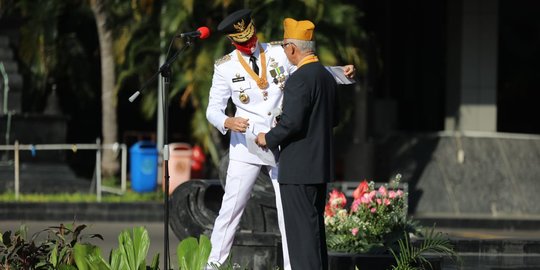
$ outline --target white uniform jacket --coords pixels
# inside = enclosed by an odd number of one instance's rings
[[[208,121],[219,130],[222,134],[226,134],[227,130],[224,126],[225,120],[229,117],[224,113],[230,97],[236,106],[236,112],[235,116],[249,119],[250,127],[258,126],[257,130],[261,130],[260,125],[264,126],[266,133],[272,126],[276,115],[282,102],[282,92],[283,86],[290,73],[297,69],[289,62],[281,46],[267,43],[258,43],[264,51],[266,56],[266,68],[268,88],[260,89],[256,82],[240,64],[236,50],[235,50],[216,61],[206,114]],[[231,132],[229,154],[230,159],[256,164],[269,165],[248,151],[246,144],[246,134],[237,132]],[[257,59],[260,72],[262,72],[262,65],[258,47],[254,55]],[[249,102],[242,103],[239,99],[241,92],[249,97]],[[241,54],[250,67],[249,56]],[[268,98],[264,101],[263,90],[268,92]]]

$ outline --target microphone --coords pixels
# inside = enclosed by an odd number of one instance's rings
[[[178,37],[182,38],[186,37],[197,37],[201,39],[205,39],[209,37],[210,35],[210,31],[208,27],[204,26],[203,27],[199,27],[196,31],[182,33],[175,36]]]

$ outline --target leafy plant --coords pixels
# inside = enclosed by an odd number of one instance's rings
[[[177,247],[177,252],[179,268],[181,270],[197,270],[204,269],[207,264],[211,248],[211,243],[207,236],[201,235],[198,242],[196,238],[192,237],[187,238],[182,240]]]
[[[81,233],[87,226],[83,225],[76,226],[73,224],[66,226],[60,223],[60,226],[49,228],[34,234],[31,239],[27,240],[27,226],[21,225],[20,229],[12,236],[10,230],[2,234],[2,242],[0,248],[0,252],[2,256],[0,260],[2,269],[74,269],[73,250],[76,245],[89,245],[78,243],[86,238],[98,238],[103,239],[100,234],[82,235]],[[48,233],[46,240],[36,244],[36,239],[43,231]]]
[[[50,250],[50,245],[36,245],[34,240],[38,234],[33,235],[29,242],[26,238],[28,229],[25,225],[22,225],[13,235],[11,231],[3,232],[0,244],[0,269],[51,269],[51,265],[47,260],[48,254]]]
[[[390,250],[398,265],[392,267],[393,270],[405,270],[426,269],[426,266],[429,266],[429,269],[433,269],[431,262],[423,255],[429,252],[444,255],[448,255],[453,258],[457,258],[457,254],[453,249],[453,247],[448,239],[444,237],[441,232],[435,233],[434,228],[426,232],[420,244],[420,246],[416,247],[412,245],[410,237],[407,233],[404,233],[404,238],[399,240],[399,251]]]
[[[92,245],[82,245],[78,243],[74,246],[74,259],[77,266],[79,270],[91,270],[114,269],[121,269],[119,268],[111,268],[107,263],[102,257],[100,248],[96,246]]]
[[[239,264],[232,262],[232,256],[228,257],[225,263],[221,264],[213,263],[208,264],[208,260],[211,248],[211,243],[206,235],[200,235],[198,243],[196,238],[192,237],[189,237],[182,240],[177,247],[177,252],[179,268],[181,270],[195,270],[206,269],[207,265],[216,270],[234,270],[247,269],[246,267],[242,268]]]
[[[115,270],[119,269],[136,270],[150,269],[155,270],[159,269],[159,254],[155,256],[151,265],[147,266],[145,262],[150,242],[148,234],[144,227],[134,227],[131,235],[129,230],[124,230],[118,237],[119,247],[110,252],[109,263],[102,257],[100,247],[82,241],[89,238],[97,238],[104,239],[98,234],[91,234],[83,235],[82,231],[88,226],[71,224],[67,226],[60,224],[60,226],[51,227],[34,234],[30,240],[26,240],[27,228],[24,224],[12,235],[11,231],[7,231],[1,234],[0,251],[0,269],[11,270],[9,269],[62,270]],[[46,231],[48,235],[45,240],[39,243],[35,241],[38,235]]]
[[[53,267],[57,268],[63,265],[74,265],[74,259],[73,257],[74,249],[77,244],[82,245],[91,245],[89,244],[81,244],[85,239],[96,238],[103,240],[103,237],[99,234],[94,234],[84,235],[80,233],[88,226],[84,225],[76,225],[73,223],[69,225],[60,224],[60,226],[55,227],[51,227],[45,230],[49,233],[49,238],[42,244],[51,246],[50,252],[48,255],[49,261]]]
[[[150,265],[146,265],[146,257],[149,249],[150,241],[147,230],[143,227],[134,227],[131,232],[127,229],[121,232],[118,238],[118,247],[110,252],[108,261],[101,255],[101,249],[97,246],[83,241],[89,238],[97,238],[104,239],[98,234],[91,234],[83,235],[82,231],[88,226],[84,225],[78,225],[74,224],[51,227],[33,235],[29,242],[25,239],[28,229],[24,224],[14,235],[9,231],[2,233],[0,241],[0,269],[7,270],[14,269],[57,270],[114,270],[118,269],[135,270],[159,270],[159,254],[155,255]],[[197,270],[204,269],[207,265],[211,247],[208,237],[201,235],[198,242],[193,236],[181,241],[177,248],[179,270]],[[210,266],[217,270],[225,270],[246,269],[235,263],[233,265],[230,256],[224,264],[214,264]],[[35,239],[42,232],[49,232],[47,239],[41,243],[36,244]]]
[[[127,268],[121,268],[124,269],[135,270],[140,268],[142,266],[146,266],[145,262],[149,247],[150,241],[147,230],[143,227],[134,227],[133,230],[132,238],[127,229],[123,231],[118,238],[120,254],[121,254],[120,258]]]
[[[147,267],[146,262],[146,257],[149,249],[150,241],[147,230],[143,227],[136,227],[132,229],[132,234],[127,230],[122,231],[118,238],[119,244],[118,248],[111,251],[109,263],[104,260],[98,247],[89,245],[84,246],[80,245],[76,246],[74,259],[79,270],[114,270],[118,269],[135,270],[141,270],[145,269],[154,270],[158,270],[159,260],[159,254],[155,255],[151,265]]]

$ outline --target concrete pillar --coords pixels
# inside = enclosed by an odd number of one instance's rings
[[[497,91],[497,64],[498,42],[498,0],[462,0],[460,1],[448,1],[448,25],[447,82],[446,105],[445,130],[456,130],[497,131],[496,121],[497,117],[496,99]]]
[[[345,181],[359,181],[366,178],[370,179],[374,177],[373,173],[373,155],[374,147],[373,143],[369,141],[367,136],[368,128],[368,112],[367,108],[368,102],[368,86],[365,82],[362,86],[357,83],[354,87],[354,101],[353,124],[350,131],[352,135],[351,138],[352,140],[348,142],[345,156],[345,171],[344,173]]]

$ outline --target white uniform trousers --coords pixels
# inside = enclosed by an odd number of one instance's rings
[[[231,250],[236,230],[239,224],[246,205],[251,195],[253,187],[261,168],[264,165],[247,163],[230,159],[227,174],[226,185],[219,214],[215,221],[211,237],[211,241],[212,247],[208,262],[211,263],[223,264],[229,255]],[[284,270],[291,270],[287,244],[279,184],[277,180],[278,169],[269,166],[269,173],[275,193],[279,230],[280,228],[284,265]]]

